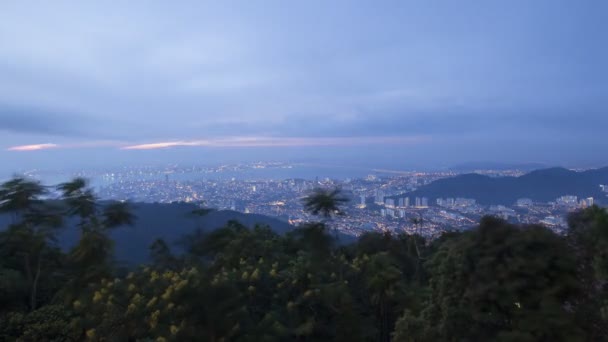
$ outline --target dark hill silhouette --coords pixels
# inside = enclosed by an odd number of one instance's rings
[[[606,202],[606,194],[601,191],[599,184],[608,184],[608,167],[578,172],[573,171],[557,167],[533,171],[519,177],[492,177],[476,174],[466,174],[438,180],[422,187],[415,191],[403,194],[394,198],[405,196],[414,197],[429,197],[429,203],[435,203],[436,198],[457,197],[475,198],[481,204],[496,204],[511,205],[519,198],[529,198],[535,201],[544,202],[552,201],[563,195],[575,195],[580,198],[593,197],[600,203]]]
[[[254,227],[256,224],[267,225],[276,232],[282,234],[294,228],[287,223],[278,219],[262,215],[242,213],[228,210],[214,211],[202,217],[198,217],[190,214],[197,206],[185,203],[160,204],[154,203],[132,203],[133,211],[137,218],[134,227],[119,227],[110,233],[115,242],[116,259],[132,264],[138,264],[147,261],[149,256],[149,246],[158,238],[164,239],[170,246],[175,247],[179,252],[179,247],[174,244],[185,235],[193,232],[199,228],[207,231],[223,227],[229,220],[235,220],[250,228]],[[59,236],[59,243],[64,248],[68,248],[76,244],[79,234],[74,222],[67,222],[66,227]],[[4,229],[9,223],[9,217],[0,215],[0,229]]]

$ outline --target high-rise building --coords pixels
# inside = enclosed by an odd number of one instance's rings
[[[363,207],[366,203],[366,199],[365,195],[360,195],[360,203]]]
[[[594,202],[594,201],[593,197],[588,197],[590,198],[582,199],[580,200],[579,205],[584,208],[588,207],[593,206]]]
[[[428,198],[426,197],[422,197],[421,202],[422,207],[428,207]]]
[[[408,197],[406,197],[404,203],[404,207],[409,207],[410,205],[410,198]]]
[[[399,198],[398,201],[398,206],[400,207],[404,207],[404,198]]]
[[[421,199],[420,197],[416,197],[415,200],[415,205],[416,207],[420,207],[421,205]]]
[[[395,207],[395,203],[394,199],[393,199],[390,198],[385,200],[385,206],[389,208],[393,208]]]
[[[376,189],[375,199],[375,203],[380,205],[384,204],[384,200],[385,194],[383,190],[378,189],[377,191]]]

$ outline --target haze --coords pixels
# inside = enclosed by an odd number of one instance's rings
[[[101,2],[50,2],[2,1],[0,11],[0,171],[7,172],[34,167],[65,167],[173,162],[203,163],[260,160],[308,160],[401,168],[445,166],[467,161],[534,162],[572,166],[607,165],[605,132],[608,127],[608,45],[606,41],[608,4],[603,1],[335,1]]]

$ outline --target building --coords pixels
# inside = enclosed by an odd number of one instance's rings
[[[415,200],[415,207],[421,207],[421,199],[420,197],[416,197]]]
[[[358,208],[362,209],[365,208],[366,208],[366,196],[364,195],[360,195],[360,202],[358,206]]]
[[[424,207],[428,207],[428,198],[426,197],[422,197],[421,202],[421,206]]]
[[[582,199],[581,199],[579,203],[580,207],[584,208],[589,207],[594,205],[594,198],[592,197],[588,197],[590,198]]]
[[[394,199],[393,199],[390,198],[385,200],[385,206],[389,208],[393,208],[395,207],[395,203]]]
[[[375,203],[380,205],[384,204],[384,200],[385,194],[383,190],[376,190],[375,199]]]
[[[556,201],[556,203],[559,205],[572,206],[576,206],[578,203],[578,197],[576,196],[568,195],[567,195],[559,197]]]
[[[457,198],[453,202],[455,206],[469,206],[477,204],[475,199],[467,198],[459,198],[461,197]]]

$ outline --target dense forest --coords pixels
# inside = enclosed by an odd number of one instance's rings
[[[150,264],[128,269],[116,263],[110,231],[135,222],[128,203],[101,204],[84,179],[77,179],[56,187],[61,197],[49,199],[49,188],[28,179],[16,178],[0,185],[0,212],[11,216],[12,223],[0,231],[0,341],[325,341],[608,341],[608,213],[597,206],[570,214],[568,235],[562,237],[541,226],[517,226],[493,217],[484,217],[476,228],[463,232],[449,232],[431,242],[417,235],[369,232],[350,244],[339,243],[331,225],[331,216],[342,214],[340,206],[345,200],[338,191],[317,190],[304,200],[304,208],[319,217],[318,222],[305,224],[282,235],[263,225],[250,229],[234,220],[221,229],[194,231],[181,240],[183,252],[176,253],[168,242],[157,240],[150,247]],[[58,247],[57,236],[68,222],[75,222],[80,232],[78,243],[67,252]],[[195,214],[207,215],[208,209],[199,209]]]

